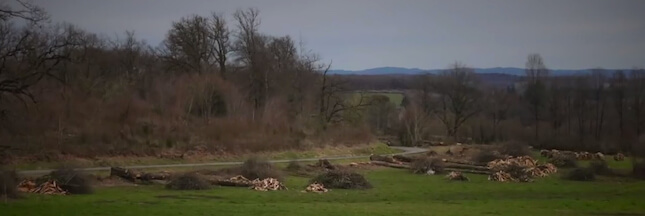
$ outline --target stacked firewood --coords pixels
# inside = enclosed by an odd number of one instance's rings
[[[540,151],[541,155],[545,157],[552,158],[560,156],[568,156],[573,157],[578,160],[602,160],[606,159],[604,154],[600,152],[592,153],[584,151],[583,152],[563,151],[553,149],[551,150],[542,150]],[[623,161],[625,156],[621,153],[617,153],[617,154],[613,156],[614,160],[619,161]]]
[[[50,181],[45,182],[39,186],[34,188],[28,192],[33,193],[34,193],[50,195],[66,195],[69,193],[68,192],[59,187],[56,181],[52,180],[48,180]]]
[[[253,185],[252,184],[251,189],[261,191],[269,191],[282,190],[286,190],[287,188],[280,182],[276,179],[272,178],[267,178],[262,180],[256,179],[252,181]]]
[[[460,172],[454,171],[453,171],[446,175],[447,180],[448,179],[454,181],[469,181],[469,179]]]
[[[307,192],[322,193],[328,192],[329,190],[325,188],[323,184],[317,183],[313,183],[309,185],[308,185],[303,192]]]

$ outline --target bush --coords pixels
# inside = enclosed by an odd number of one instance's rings
[[[509,155],[515,157],[530,155],[531,155],[531,151],[528,145],[524,143],[515,141],[508,141],[510,142],[505,142],[499,145],[498,148],[500,153],[504,155]]]
[[[309,183],[319,183],[323,184],[327,188],[350,189],[367,189],[372,188],[372,185],[361,175],[357,173],[345,170],[331,170],[312,179]]]
[[[590,168],[580,168],[580,167],[572,170],[564,174],[563,178],[567,180],[580,181],[591,181],[595,180],[595,176],[594,171]]]
[[[497,154],[494,152],[492,151],[482,150],[475,155],[474,155],[473,159],[475,162],[482,163],[487,163],[493,161],[497,159],[503,159],[503,157],[501,155]]]
[[[264,160],[262,160],[255,158],[250,158],[244,162],[244,163],[240,168],[241,175],[247,178],[252,180],[254,179],[258,179],[273,178],[281,180],[282,178],[282,173],[268,162]]]
[[[564,155],[557,155],[550,159],[549,158],[549,163],[551,163],[557,167],[562,168],[573,168],[578,167],[577,161],[575,157]]]
[[[5,198],[5,197],[10,198],[17,198],[18,196],[17,185],[18,185],[16,172],[15,171],[11,171],[5,170],[0,169],[0,197]]]
[[[645,162],[634,162],[633,166],[632,175],[637,178],[641,179],[645,179]]]
[[[210,183],[203,178],[203,177],[198,174],[192,173],[185,173],[173,179],[170,183],[166,185],[166,188],[176,190],[205,190],[210,188]]]
[[[607,163],[603,160],[593,160],[589,165],[589,169],[591,169],[595,174],[600,175],[612,175],[614,174],[613,170],[610,169]]]
[[[93,193],[93,189],[92,184],[90,179],[87,175],[82,173],[77,170],[70,168],[61,168],[57,170],[50,173],[49,178],[56,181],[62,189],[72,194],[89,194]]]
[[[290,161],[287,166],[286,169],[288,171],[295,172],[299,171],[303,168],[301,164],[299,162],[295,161]]]
[[[413,173],[418,174],[425,174],[430,170],[432,170],[437,173],[440,173],[444,171],[444,165],[443,161],[437,158],[425,157],[421,157],[413,160],[410,166]]]

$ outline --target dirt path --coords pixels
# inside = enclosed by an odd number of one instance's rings
[[[215,166],[238,165],[244,163],[240,161],[234,162],[222,162],[200,163],[172,164],[145,165],[141,165],[125,166],[125,168],[132,169],[142,169],[165,168],[193,167],[211,166]],[[359,156],[340,156],[328,157],[316,158],[294,159],[272,160],[268,162],[275,163],[286,163],[292,161],[304,162],[311,161],[316,161],[320,159],[335,160],[356,159],[369,158],[369,155],[363,155]],[[403,151],[403,152],[392,154],[390,155],[401,155],[421,153],[428,151],[428,149],[423,148],[413,147],[391,146],[391,148],[397,149]],[[23,175],[45,175],[55,170],[53,169],[44,169],[40,170],[22,170],[18,171],[18,174]],[[89,172],[104,171],[109,171],[111,167],[93,167],[89,168],[81,168],[77,170]]]

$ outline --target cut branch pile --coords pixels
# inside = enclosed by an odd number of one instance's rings
[[[323,184],[317,183],[313,183],[309,185],[308,185],[304,191],[302,192],[308,192],[321,193],[325,193],[329,191],[329,190],[325,188]]]
[[[532,182],[533,178],[540,177],[544,177],[557,172],[557,168],[552,164],[550,163],[539,165],[536,160],[528,156],[521,156],[519,157],[495,160],[488,163],[488,167],[496,173],[489,175],[488,179],[492,181],[509,182]]]
[[[280,182],[276,179],[272,178],[267,178],[262,180],[256,179],[252,181],[253,185],[252,184],[251,189],[261,191],[268,191],[283,190],[287,190],[287,188]]]
[[[59,186],[56,181],[52,180],[48,180],[50,181],[45,182],[39,186],[29,191],[30,193],[34,193],[50,195],[65,195],[69,194],[68,192],[59,187]]]
[[[37,186],[35,182],[31,180],[23,180],[23,181],[19,183],[17,188],[18,190],[18,191],[27,193],[30,192],[36,188]]]
[[[452,181],[469,181],[469,179],[460,172],[451,171],[447,176],[446,174],[446,178]]]

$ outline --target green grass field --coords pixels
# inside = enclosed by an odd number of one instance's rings
[[[287,178],[286,186],[291,189],[286,191],[264,192],[253,191],[248,189],[220,187],[204,191],[169,191],[160,186],[148,186],[100,188],[92,195],[53,196],[37,195],[29,195],[25,198],[0,204],[0,215],[138,215],[328,215],[645,215],[645,182],[626,179],[613,180],[602,179],[595,182],[574,182],[561,180],[556,177],[540,179],[532,183],[511,183],[489,182],[484,175],[469,175],[471,182],[449,182],[441,176],[430,176],[414,175],[402,170],[379,168],[365,173],[368,180],[375,186],[371,190],[334,190],[324,194],[313,194],[300,192],[307,182],[307,178],[293,177]]]

